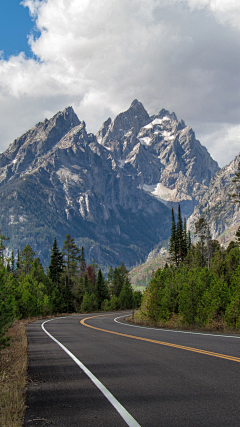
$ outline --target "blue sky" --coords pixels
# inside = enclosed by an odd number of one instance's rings
[[[34,29],[35,23],[30,17],[28,8],[21,5],[19,0],[1,0],[0,13],[0,51],[4,51],[4,58],[6,59],[12,55],[16,55],[23,51],[26,53],[26,56],[32,56],[31,50],[28,43],[27,35],[31,33]]]

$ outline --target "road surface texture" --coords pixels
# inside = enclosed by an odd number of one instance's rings
[[[24,427],[42,426],[70,427],[117,427],[129,425],[131,427],[206,427],[211,426],[240,427],[240,337],[212,334],[186,333],[150,328],[135,327],[125,323],[124,318],[127,313],[76,315],[50,320],[43,324],[43,320],[28,325],[27,332],[29,347],[29,383],[27,389],[27,406]],[[99,389],[84,370],[85,366],[100,382]],[[113,398],[126,414],[124,415],[110,403]],[[105,396],[109,392],[110,398]],[[59,347],[59,342],[64,348]]]

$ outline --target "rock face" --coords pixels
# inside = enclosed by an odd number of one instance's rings
[[[204,217],[210,225],[210,231],[213,239],[218,239],[224,246],[228,245],[230,241],[235,239],[235,233],[240,224],[240,204],[234,202],[229,195],[233,193],[236,186],[232,181],[238,168],[238,166],[240,159],[240,152],[231,163],[219,171],[212,179],[210,183],[209,188],[200,200],[198,205],[195,208],[187,223],[189,229],[194,233],[195,228],[194,224],[200,217]]]
[[[127,111],[118,115],[114,120],[108,119],[96,135],[87,133],[85,123],[79,121],[71,106],[55,115],[52,119],[39,123],[35,127],[13,142],[5,152],[0,155],[0,223],[3,233],[10,237],[9,249],[21,249],[28,243],[32,246],[46,266],[49,259],[49,251],[55,235],[61,247],[66,233],[70,233],[79,245],[84,245],[89,263],[94,257],[102,266],[117,265],[123,261],[128,268],[144,260],[155,245],[169,237],[171,224],[171,215],[170,208],[180,202],[186,215],[192,212],[194,206],[208,187],[211,178],[219,169],[217,164],[195,138],[194,133],[182,120],[178,121],[176,115],[162,109],[158,115],[150,117],[141,103],[135,100]]]
[[[140,102],[135,100],[128,111],[117,116],[113,122],[109,119],[104,124],[96,136],[99,143],[109,150],[117,166],[133,176],[139,188],[155,197],[169,207],[177,205],[181,202],[182,211],[186,216],[190,214],[200,198],[206,191],[212,178],[219,169],[218,164],[211,157],[206,149],[196,140],[193,130],[185,124],[183,120],[178,121],[176,115],[163,109],[157,115],[150,117]]]

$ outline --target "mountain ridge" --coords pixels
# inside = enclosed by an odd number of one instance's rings
[[[182,121],[178,121],[175,114],[163,109],[155,116],[150,116],[139,101],[135,99],[128,110],[116,116],[115,120],[107,119],[96,135],[87,132],[85,122],[79,120],[73,109],[69,107],[38,124],[12,143],[5,152],[0,155],[0,225],[4,233],[10,237],[9,250],[29,243],[42,259],[45,266],[48,261],[50,248],[55,235],[61,245],[67,232],[71,234],[79,245],[85,245],[89,262],[93,258],[105,265],[117,265],[123,261],[128,267],[145,260],[148,254],[160,241],[164,241],[169,237],[171,224],[171,206],[175,207],[180,203],[185,214],[192,210],[203,192],[207,189],[211,178],[219,169],[218,165],[196,139],[193,130]]]

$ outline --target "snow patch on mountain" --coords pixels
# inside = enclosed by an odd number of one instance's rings
[[[143,188],[143,190],[151,194],[159,199],[166,201],[168,201],[175,197],[176,195],[176,191],[174,188],[173,190],[166,187],[161,183],[156,183],[158,184],[148,185],[144,184],[142,188]]]

